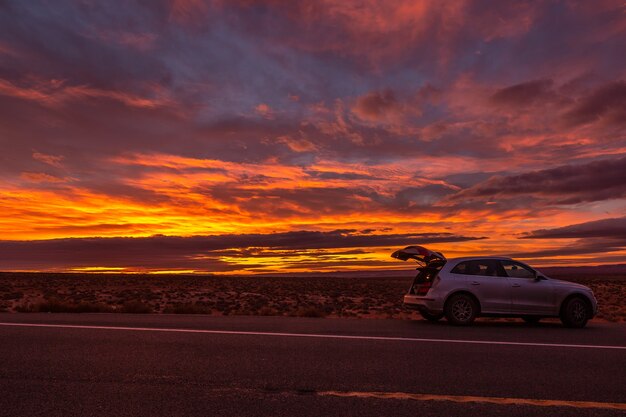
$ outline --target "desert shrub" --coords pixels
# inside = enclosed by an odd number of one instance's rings
[[[277,309],[267,306],[262,306],[257,312],[258,315],[265,316],[273,316],[282,315]]]
[[[140,301],[128,301],[123,304],[120,310],[122,313],[139,314],[148,314],[154,312],[151,306]]]
[[[0,298],[4,300],[15,300],[20,299],[22,298],[24,294],[22,292],[16,291],[18,292],[11,292],[3,294]]]
[[[72,312],[80,313],[101,312],[110,312],[113,310],[105,304],[89,302],[82,302],[75,304]]]
[[[106,304],[81,302],[77,303],[59,300],[55,298],[52,298],[39,303],[34,303],[24,304],[16,306],[15,310],[19,312],[39,312],[62,313],[82,313],[105,312],[109,312],[113,310]]]
[[[327,315],[326,314],[323,310],[318,308],[314,306],[306,306],[302,307],[299,307],[296,311],[291,314],[291,316],[300,317],[314,317],[319,318],[324,317]]]
[[[171,307],[166,307],[164,310],[165,313],[174,314],[211,314],[212,311],[209,307],[201,305],[190,303],[186,303],[182,304],[178,304]]]

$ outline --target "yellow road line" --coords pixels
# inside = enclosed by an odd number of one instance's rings
[[[527,405],[545,407],[562,407],[585,408],[626,410],[626,403],[619,403],[580,401],[553,400],[539,399],[514,398],[494,397],[468,396],[441,395],[431,394],[424,394],[397,392],[361,392],[339,391],[321,391],[316,394],[324,396],[348,397],[367,398],[390,399],[426,401],[448,401],[460,403],[486,403],[502,405]]]

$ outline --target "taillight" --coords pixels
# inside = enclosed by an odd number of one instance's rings
[[[432,283],[430,280],[419,285],[417,289],[417,295],[426,295],[430,289],[432,285]]]

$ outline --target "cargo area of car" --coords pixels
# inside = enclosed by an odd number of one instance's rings
[[[438,277],[438,273],[442,266],[436,267],[425,266],[417,268],[418,272],[408,292],[410,294],[423,296],[426,295],[436,281]]]
[[[405,261],[411,259],[418,263],[417,274],[407,294],[425,296],[432,287],[437,281],[439,272],[446,262],[446,258],[442,253],[433,251],[420,246],[409,246],[393,253],[392,257]]]

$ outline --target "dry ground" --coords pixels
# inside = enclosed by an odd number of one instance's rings
[[[412,281],[412,277],[354,278],[323,276],[307,277],[228,277],[161,275],[4,273],[0,273],[0,311],[17,312],[43,311],[64,312],[189,313],[220,315],[274,315],[320,317],[391,318],[402,319],[417,317],[415,313],[402,308],[402,297]],[[584,276],[552,276],[582,283],[591,287],[599,301],[600,311],[597,319],[616,322],[626,321],[626,275]]]

